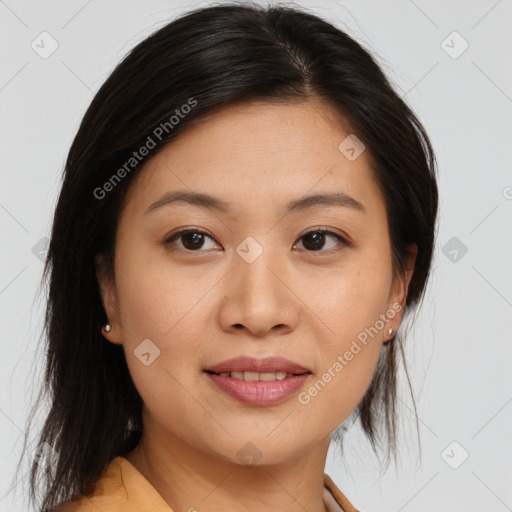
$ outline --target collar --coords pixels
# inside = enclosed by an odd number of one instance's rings
[[[361,512],[352,505],[346,497],[337,487],[329,476],[325,472],[323,476],[324,488],[324,500],[329,512]]]
[[[119,456],[112,460],[97,484],[93,495],[85,496],[72,504],[76,505],[64,511],[69,512],[95,512],[99,509],[111,512],[141,512],[149,510],[153,512],[174,512],[161,496],[139,471],[125,457]],[[329,512],[359,512],[336,486],[329,476],[325,472],[323,476],[324,487],[323,494],[325,504]]]

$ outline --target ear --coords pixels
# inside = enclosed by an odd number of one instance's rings
[[[405,310],[405,304],[408,292],[409,284],[414,271],[418,248],[416,244],[412,244],[407,248],[406,265],[404,276],[396,276],[393,285],[388,304],[388,308],[391,310],[397,311],[396,315],[387,322],[384,332],[384,336],[387,337],[387,332],[390,327],[393,331],[387,342],[394,337],[402,321]]]
[[[101,333],[109,342],[116,344],[121,344],[121,330],[118,315],[117,298],[115,284],[112,278],[112,276],[108,275],[103,254],[96,254],[95,259],[95,266],[96,276],[98,283],[103,307],[107,317],[108,321],[112,328],[108,333],[102,328]]]

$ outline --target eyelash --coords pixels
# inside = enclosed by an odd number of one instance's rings
[[[208,233],[200,229],[192,229],[188,228],[177,232],[166,238],[163,243],[167,247],[171,245],[174,241],[184,235],[193,233],[194,234],[200,234],[205,236],[214,240]],[[340,242],[342,246],[347,247],[353,245],[340,235],[332,231],[322,228],[317,228],[304,233],[299,239],[299,240],[313,233],[319,233],[332,236]],[[304,249],[308,252],[313,253],[327,253],[327,254],[339,251],[342,249],[328,250],[327,251],[321,250],[315,251]],[[199,252],[208,252],[200,249],[195,251],[193,250],[181,248],[173,249],[174,250],[182,250],[190,253]]]

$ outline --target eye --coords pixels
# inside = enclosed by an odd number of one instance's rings
[[[329,230],[323,229],[316,229],[308,232],[300,237],[304,248],[309,252],[329,252],[330,249],[336,248],[336,245],[349,246],[349,242],[342,236]],[[205,239],[213,240],[213,238],[203,231],[198,229],[185,229],[173,234],[164,241],[165,246],[176,245],[176,241],[181,240],[177,248],[192,252],[203,252],[199,250],[205,248]],[[330,239],[335,242],[328,245],[327,250],[323,250],[326,245],[326,241]],[[207,250],[213,247],[206,247]]]
[[[327,252],[334,247],[336,251],[336,242],[344,246],[350,245],[348,241],[340,235],[334,232],[324,229],[316,229],[308,232],[301,236],[299,240],[303,240],[303,246],[310,252]],[[325,247],[327,238],[335,241],[335,243],[328,244],[327,250],[320,250]]]
[[[195,229],[188,229],[177,232],[170,237],[165,240],[164,243],[166,246],[173,245],[176,240],[182,239],[181,248],[179,245],[177,249],[183,249],[189,251],[193,251],[198,252],[198,249],[202,249],[205,243],[205,239],[214,240],[207,233],[201,230]]]

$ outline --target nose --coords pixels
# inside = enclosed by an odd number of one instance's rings
[[[301,302],[293,291],[284,262],[278,262],[269,249],[265,249],[259,257],[250,263],[235,254],[233,263],[234,267],[226,277],[227,281],[224,283],[223,298],[219,312],[221,327],[226,331],[233,331],[245,329],[254,336],[261,337],[271,334],[283,334],[292,331],[296,328],[300,316]]]

